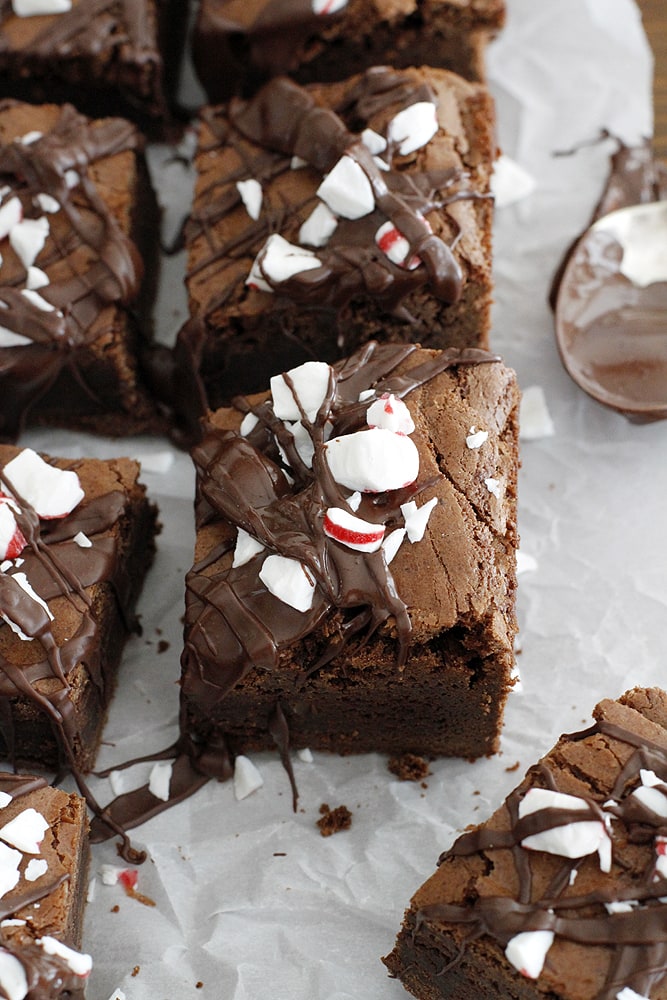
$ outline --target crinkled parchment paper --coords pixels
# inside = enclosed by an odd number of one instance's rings
[[[405,995],[399,983],[389,979],[378,957],[390,950],[409,896],[434,868],[438,855],[466,824],[486,818],[529,766],[563,732],[585,727],[595,702],[634,685],[666,684],[663,643],[667,612],[667,423],[637,426],[592,401],[572,384],[558,360],[547,301],[548,284],[564,250],[586,223],[602,189],[613,142],[594,142],[604,128],[631,143],[651,133],[651,60],[636,7],[628,0],[509,0],[509,23],[489,54],[490,81],[498,101],[500,145],[536,181],[532,195],[497,211],[494,346],[518,372],[522,387],[541,386],[553,421],[554,435],[522,442],[520,532],[528,569],[520,576],[520,683],[509,699],[500,753],[491,760],[434,762],[425,784],[397,781],[379,755],[343,759],[315,753],[312,764],[294,760],[301,802],[295,815],[284,769],[270,753],[253,758],[265,782],[251,797],[237,803],[231,784],[210,783],[193,798],[136,830],[133,839],[150,853],[139,873],[139,888],[156,906],[128,898],[120,885],[104,886],[97,874],[102,863],[120,864],[113,843],[93,848],[91,871],[95,890],[88,906],[84,946],[95,956],[88,994],[91,1000],[107,1000],[118,986],[129,1000],[397,1000]],[[189,460],[159,439],[113,442],[56,432],[32,433],[24,442],[63,455],[131,453],[145,461],[144,480],[161,509],[162,534],[140,607],[144,634],[130,641],[100,760],[101,767],[165,747],[175,738],[184,574],[192,561],[192,476]],[[151,152],[161,198],[169,203],[166,225],[174,229],[187,198],[188,178],[181,163],[170,163],[166,149]],[[168,260],[158,320],[162,337],[171,338],[183,318],[182,255]],[[353,816],[350,830],[323,839],[316,826],[320,804],[347,805]],[[108,781],[92,785],[103,802],[112,796]],[[144,780],[145,773],[122,775],[127,785]]]

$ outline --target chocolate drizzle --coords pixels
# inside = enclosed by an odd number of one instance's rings
[[[459,954],[446,968],[460,962],[469,943],[484,935],[504,948],[512,937],[525,931],[550,930],[560,940],[607,950],[607,957],[593,960],[602,963],[601,986],[594,994],[598,1000],[613,1000],[625,985],[644,997],[667,975],[667,878],[656,866],[657,837],[667,835],[667,821],[631,794],[639,786],[640,768],[651,768],[662,783],[656,787],[667,792],[667,747],[648,738],[645,727],[609,721],[601,705],[597,722],[586,731],[563,736],[556,751],[584,742],[603,755],[603,746],[612,743],[607,759],[618,757],[618,770],[609,796],[587,798],[588,812],[556,808],[544,809],[519,819],[518,806],[528,788],[542,786],[558,791],[560,770],[551,763],[552,754],[530,770],[524,783],[508,797],[498,820],[462,834],[438,862],[446,871],[449,862],[459,858],[487,858],[489,865],[506,871],[504,857],[509,853],[515,876],[504,875],[508,886],[516,885],[513,895],[484,891],[482,876],[479,892],[472,881],[466,903],[430,902],[416,908],[414,934],[416,943],[428,931],[437,934],[438,923],[466,926]],[[614,861],[610,874],[583,875],[584,867],[598,864],[594,859],[553,858],[552,877],[537,876],[537,860],[546,856],[538,850],[527,850],[520,844],[526,836],[588,818],[601,818],[604,812],[611,817],[610,831]],[[544,972],[545,989],[550,989],[550,956],[548,952]],[[577,870],[587,889],[577,894]],[[612,911],[606,908],[616,903],[632,904]],[[572,760],[584,759],[573,750]],[[617,753],[614,744],[626,745]],[[558,964],[553,975],[560,975]]]

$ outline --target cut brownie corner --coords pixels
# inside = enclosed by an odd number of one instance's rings
[[[662,689],[637,687],[618,698],[601,701],[593,711],[594,723],[586,730],[562,735],[552,750],[528,771],[524,779],[488,821],[464,832],[440,858],[437,870],[413,896],[392,952],[382,960],[388,969],[419,1000],[447,1000],[454,997],[482,997],[486,1000],[542,1000],[546,996],[561,1000],[610,1000],[663,995],[667,964],[663,929],[667,912],[667,881],[665,821],[667,814],[667,696]]]

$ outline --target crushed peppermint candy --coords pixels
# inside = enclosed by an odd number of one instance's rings
[[[9,1000],[23,1000],[27,996],[29,987],[24,966],[14,955],[4,949],[0,949],[0,987],[4,996]]]
[[[21,203],[18,197],[15,196],[0,207],[0,240],[6,238],[11,232],[20,222],[23,216],[23,211]]]
[[[649,1000],[649,997],[643,994],[640,994],[631,988],[632,987],[624,986],[616,995],[616,1000]]]
[[[415,425],[407,405],[399,398],[391,394],[385,393],[371,404],[368,409],[366,415],[367,424],[372,427],[381,427],[399,434],[410,434],[414,432]]]
[[[527,836],[521,843],[525,849],[536,850],[568,858],[581,858],[593,853],[598,853],[601,871],[608,872],[611,868],[611,841],[608,827],[606,819],[589,819],[565,822],[538,833]],[[529,788],[519,805],[519,818],[547,809],[574,811],[590,811],[590,805],[580,797],[541,788]]]
[[[48,864],[46,860],[42,858],[32,858],[29,862],[25,870],[25,876],[26,880],[32,882],[37,880],[43,876],[48,870]]]
[[[510,939],[505,949],[505,954],[508,960],[520,973],[528,978],[537,979],[542,971],[546,955],[554,940],[554,932],[546,930],[522,932]]]
[[[71,8],[71,0],[12,0],[12,7],[15,15],[21,17],[28,17],[42,15],[48,15],[68,12]]]
[[[311,8],[314,14],[318,15],[318,16],[334,14],[343,9],[347,6],[348,0],[311,0]]]
[[[400,155],[407,155],[426,145],[438,130],[438,124],[436,106],[430,101],[414,103],[397,114],[390,122],[388,128],[388,138],[391,143],[398,146]]]
[[[640,769],[640,779],[642,784],[632,792],[631,798],[641,803],[641,805],[650,810],[660,817],[667,818],[667,786],[652,770]]]
[[[323,526],[325,534],[330,538],[354,550],[362,552],[374,552],[380,548],[385,532],[384,525],[368,522],[341,508],[330,508],[325,511]]]
[[[33,342],[30,338],[12,331],[5,327],[0,326],[0,347],[8,347],[23,346],[32,344]]]
[[[336,482],[353,490],[364,492],[381,492],[398,489],[411,484],[417,479],[419,468],[419,452],[410,437],[379,427],[371,428],[332,439],[325,444],[325,452],[330,471]]]
[[[501,495],[500,481],[494,477],[488,477],[484,479],[484,483],[488,491],[498,499],[500,499]]]
[[[265,546],[250,534],[242,528],[238,526],[237,531],[237,538],[233,556],[232,567],[236,568],[244,565],[252,559],[255,555],[264,550]]]
[[[313,754],[309,748],[303,748],[297,751],[297,756],[302,762],[310,764],[314,762]]]
[[[374,155],[378,155],[384,152],[387,147],[387,142],[386,138],[370,128],[365,128],[361,134],[361,140],[368,150]]]
[[[656,854],[655,871],[655,878],[667,879],[667,837],[660,835],[656,835],[654,842],[654,846]]]
[[[39,268],[31,264],[27,269],[26,289],[31,290],[36,290],[49,284],[49,279],[47,274]]]
[[[382,545],[382,550],[386,564],[389,565],[397,553],[406,535],[406,528],[397,528],[384,538]]]
[[[522,390],[519,421],[520,425],[519,437],[523,440],[536,440],[555,435],[554,424],[548,409],[544,392],[541,386],[535,385]]]
[[[38,193],[35,197],[35,201],[38,207],[44,212],[50,214],[54,214],[60,210],[60,204],[56,198],[49,194],[43,193]]]
[[[36,940],[36,943],[40,945],[47,954],[51,955],[55,955],[63,959],[75,975],[84,978],[88,976],[92,968],[92,959],[90,955],[76,951],[70,948],[54,937],[48,935]]]
[[[378,228],[374,238],[377,245],[392,263],[409,270],[415,270],[422,262],[420,257],[416,255],[411,255],[410,243],[391,221],[387,221]]]
[[[321,262],[312,251],[290,243],[277,233],[273,233],[268,237],[252,265],[246,284],[252,288],[271,293],[273,292],[272,284],[278,284],[289,279],[299,273],[320,267]]]
[[[317,247],[325,246],[337,228],[338,218],[324,202],[319,202],[301,226],[298,235],[299,243]]]
[[[408,539],[412,544],[422,540],[429,520],[432,512],[438,502],[437,497],[434,497],[418,508],[415,501],[410,501],[401,505],[401,513],[403,514]]]
[[[61,469],[46,462],[32,449],[26,447],[6,465],[2,471],[9,484],[21,499],[31,505],[39,517],[46,519],[65,517],[81,502],[85,495],[80,485],[79,478],[75,471]]]
[[[260,217],[263,198],[263,194],[261,184],[255,178],[250,178],[245,180],[237,181],[236,187],[248,214],[252,220],[256,221]]]
[[[173,768],[173,761],[157,761],[151,771],[148,784],[149,792],[157,798],[165,802],[169,801],[170,793],[170,786]]]
[[[50,230],[50,225],[47,217],[43,216],[37,219],[24,219],[14,225],[9,232],[9,242],[21,262],[26,269],[32,265],[44,246]]]
[[[343,155],[325,177],[317,190],[317,196],[328,205],[332,212],[347,219],[354,220],[364,217],[375,209],[375,201],[372,186],[365,172],[358,162],[348,155]]]
[[[262,776],[256,767],[249,758],[243,755],[239,755],[235,758],[234,765],[233,785],[235,798],[239,801],[247,797],[260,788],[264,784]]]
[[[304,413],[310,422],[314,421],[328,391],[332,370],[326,362],[308,361],[297,367],[270,379],[270,384],[274,413],[280,420],[299,421]]]
[[[258,417],[253,412],[248,412],[243,418],[239,430],[241,436],[247,437],[257,425],[259,421]]]
[[[79,531],[73,538],[73,540],[79,547],[83,548],[87,548],[92,547],[92,542],[90,539],[83,531]]]
[[[4,808],[12,802],[13,798],[11,794],[0,789],[0,808]]]
[[[40,853],[41,844],[49,824],[42,814],[30,806],[0,828],[0,838],[8,844],[27,854],[36,854]]]
[[[55,307],[36,291],[28,287],[21,289],[21,294],[36,308],[44,312],[55,312]]]
[[[19,851],[15,850],[4,843],[0,843],[0,899],[8,893],[18,884],[20,877],[19,865],[23,859],[22,855]]]
[[[13,560],[22,552],[27,542],[16,521],[11,501],[4,497],[0,497],[0,559],[6,559]]]
[[[469,450],[477,450],[487,441],[489,436],[488,431],[482,430],[478,430],[474,425],[472,425],[466,438],[466,445]]]
[[[300,612],[306,612],[311,608],[316,586],[315,582],[304,565],[297,560],[274,553],[270,555],[264,560],[259,576],[269,592],[278,599]]]
[[[529,554],[518,550],[516,554],[516,569],[517,575],[527,572],[533,572],[537,570],[538,566],[538,562],[536,558]]]

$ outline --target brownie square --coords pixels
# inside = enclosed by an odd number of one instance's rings
[[[93,117],[116,115],[132,118],[144,128],[157,129],[169,118],[169,101],[177,81],[187,6],[182,0],[73,0],[70,10],[33,16],[18,16],[14,0],[5,0],[0,7],[0,94],[38,104],[43,102],[72,103],[81,111]]]
[[[156,512],[138,479],[139,465],[128,459],[66,461],[58,459],[41,460],[32,450],[0,445],[0,480],[2,492],[15,500],[0,499],[0,544],[4,553],[0,567],[1,609],[5,624],[0,624],[0,752],[14,763],[54,770],[62,766],[88,771],[93,765],[125,640],[135,626],[134,605],[154,553]],[[53,509],[45,508],[44,492],[57,497]],[[60,499],[60,490],[75,491],[72,500]],[[64,477],[48,469],[49,464],[66,473]]]
[[[332,361],[347,355],[369,340],[411,342],[433,347],[487,346],[492,289],[491,258],[492,206],[487,194],[494,153],[492,101],[486,88],[442,70],[377,68],[341,83],[303,88],[284,78],[270,82],[254,99],[208,110],[201,120],[195,200],[188,231],[188,290],[192,320],[182,332],[179,346],[189,352],[212,409],[227,404],[234,393],[261,391],[274,371],[286,370],[308,359]]]
[[[664,928],[667,909],[667,869],[665,865],[665,818],[667,814],[667,695],[659,689],[634,688],[616,701],[604,700],[594,708],[594,725],[582,732],[563,735],[487,822],[464,833],[440,859],[437,871],[414,895],[392,953],[384,961],[389,969],[418,1000],[449,998],[499,998],[581,1000],[664,996],[667,947]]]
[[[156,411],[145,386],[142,364],[150,345],[149,309],[155,285],[155,231],[157,211],[142,155],[143,140],[135,126],[122,119],[88,120],[70,106],[36,106],[4,100],[0,109],[0,439],[13,440],[27,423],[68,426],[116,436],[158,428]]]
[[[370,344],[336,366],[310,362],[277,380],[295,388],[291,414],[264,394],[211,414],[202,443],[193,451],[198,485],[196,560],[187,578],[181,725],[200,770],[223,776],[228,755],[280,745],[334,751],[476,757],[496,751],[512,667],[515,618],[516,485],[518,392],[514,373],[493,356],[478,350],[427,351],[409,346]],[[357,464],[361,483],[334,469],[332,449],[371,449]],[[367,533],[386,535],[386,546],[365,551],[347,542],[363,541]],[[413,503],[428,521],[422,539],[409,523]],[[390,430],[378,410],[386,405],[400,417],[399,430]],[[351,531],[339,538],[338,519],[353,515]],[[378,461],[384,472],[365,485],[365,469],[375,469]]]
[[[3,958],[0,980],[4,991],[14,984],[15,990],[5,995],[52,1000],[62,997],[81,996],[92,964],[91,957],[75,951],[80,945],[87,886],[88,853],[88,819],[84,800],[77,795],[48,786],[42,778],[0,772],[0,833],[3,843],[3,876],[12,871],[14,886],[3,894],[0,936]],[[18,984],[28,988],[26,994],[19,991]]]
[[[196,69],[211,103],[223,102],[236,92],[247,95],[270,77],[288,73],[301,83],[338,81],[377,64],[400,68],[425,65],[452,70],[469,79],[481,81],[485,78],[484,54],[488,41],[504,26],[505,0],[428,0],[397,4],[384,0],[353,0],[327,3],[273,0],[200,0],[192,47]]]

